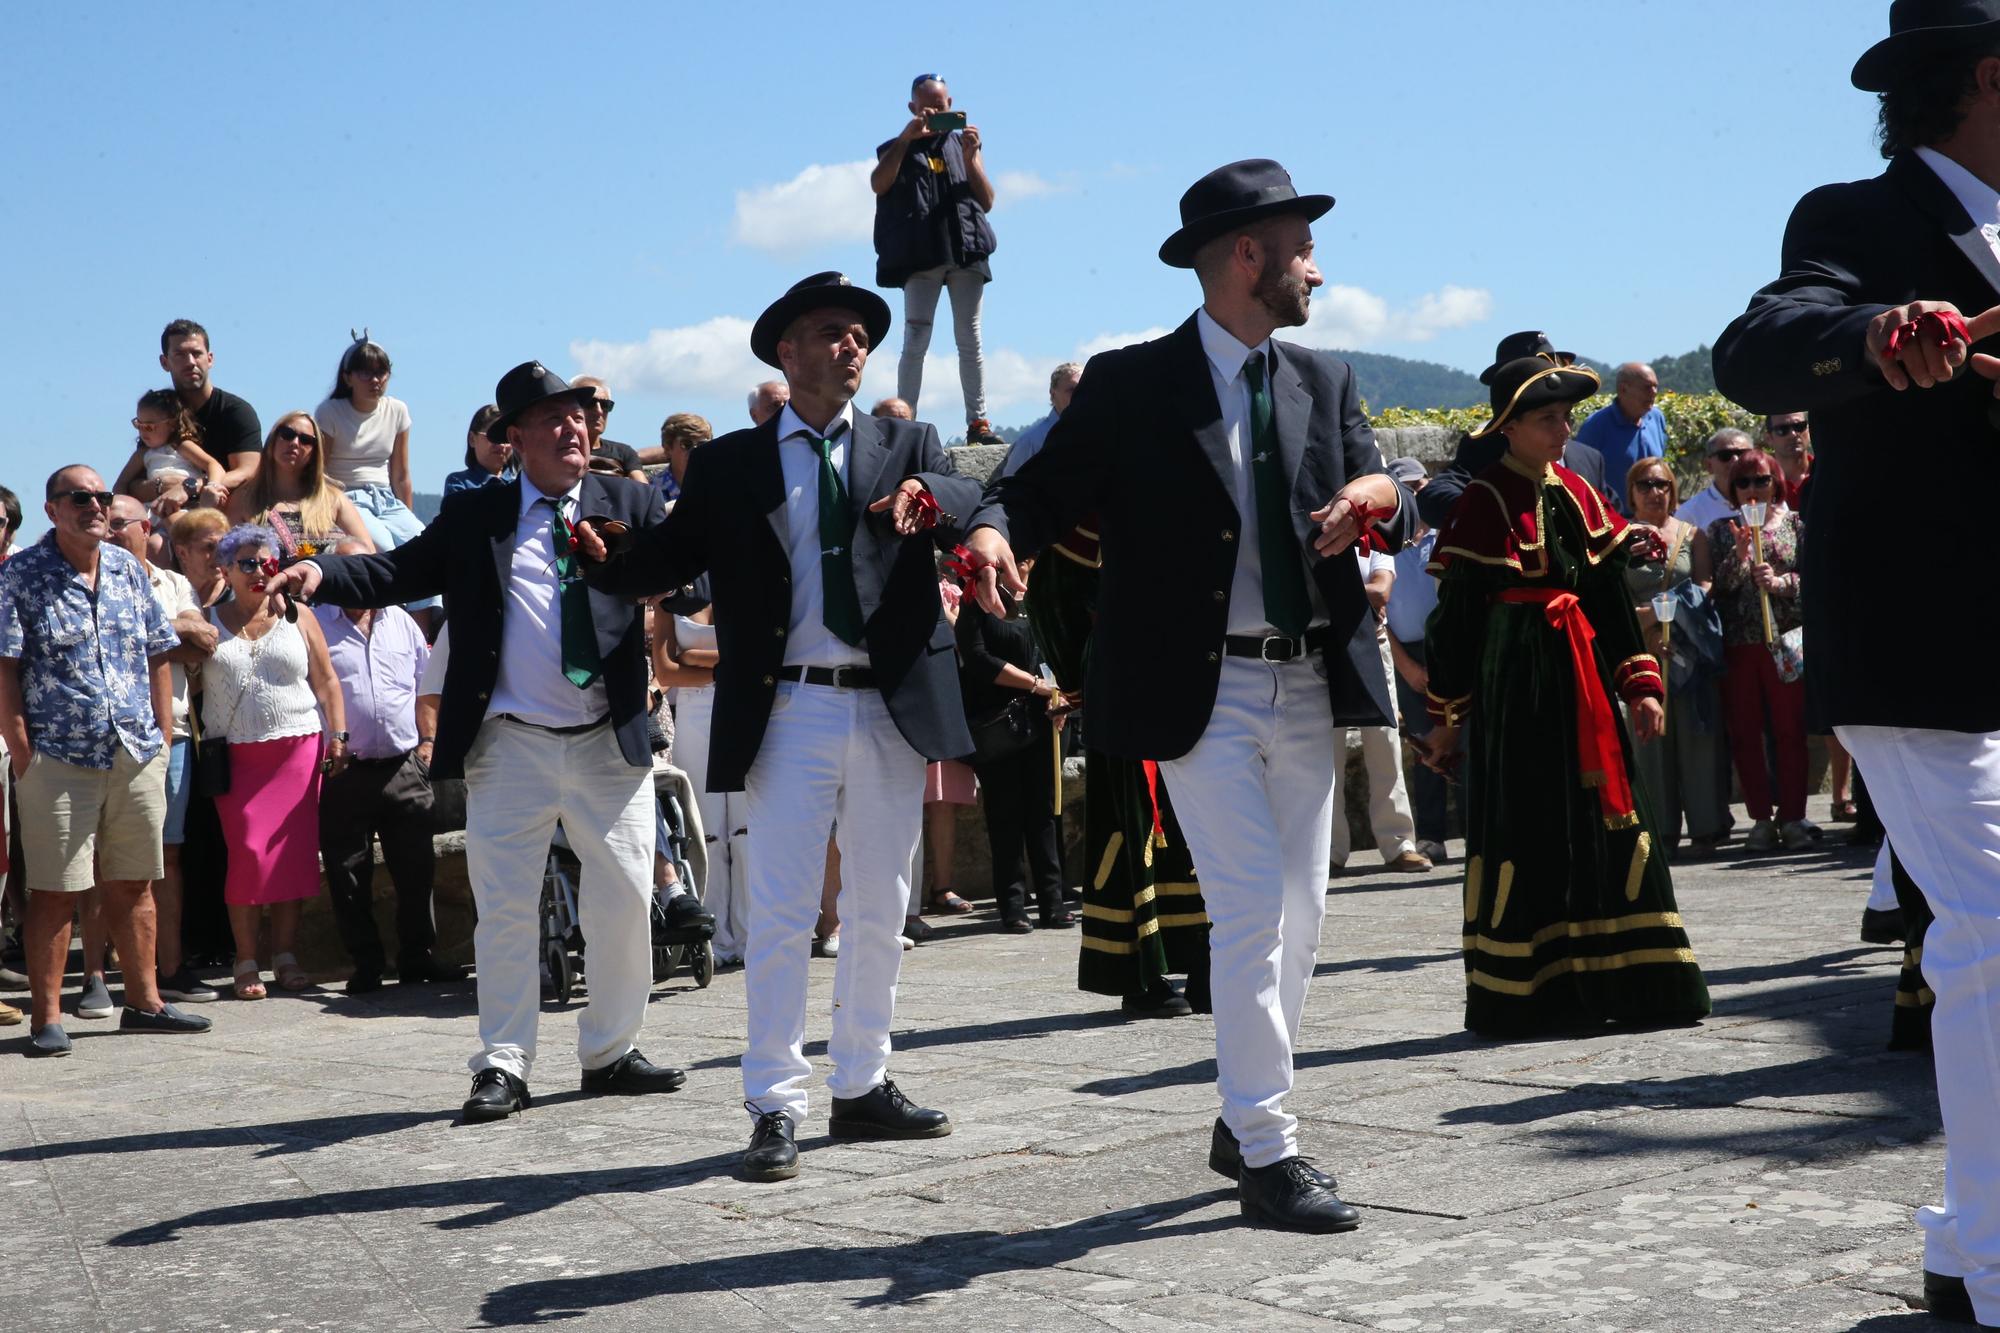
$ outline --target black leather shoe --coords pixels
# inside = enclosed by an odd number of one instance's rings
[[[741,1169],[744,1179],[759,1182],[785,1180],[796,1176],[798,1169],[798,1153],[794,1140],[794,1127],[790,1119],[781,1112],[758,1113],[747,1150],[742,1158]]]
[[[1904,914],[1900,908],[1883,910],[1864,909],[1859,939],[1866,943],[1877,944],[1898,944],[1904,942],[1906,931]]]
[[[1932,1316],[1945,1321],[1977,1325],[1977,1317],[1962,1277],[1934,1273],[1926,1270],[1923,1275],[1925,1308]]]
[[[398,977],[400,985],[450,983],[464,980],[467,970],[462,965],[446,964],[439,961],[434,956],[426,955],[399,962]]]
[[[1346,1232],[1359,1227],[1361,1219],[1358,1210],[1340,1200],[1323,1175],[1295,1155],[1266,1167],[1241,1167],[1239,1175],[1240,1213],[1257,1225],[1320,1234]]]
[[[519,1078],[503,1070],[488,1067],[475,1074],[470,1097],[463,1104],[463,1123],[480,1123],[501,1120],[528,1107],[531,1100],[526,1084]]]
[[[581,1089],[586,1094],[640,1095],[675,1091],[686,1083],[686,1074],[682,1069],[654,1066],[635,1047],[611,1064],[600,1068],[582,1071]]]
[[[1122,1011],[1129,1017],[1145,1019],[1168,1018],[1188,1016],[1194,1011],[1188,1001],[1173,990],[1172,985],[1156,979],[1142,994],[1125,996],[1121,1003]]]
[[[891,1080],[885,1079],[881,1085],[858,1098],[831,1098],[830,1133],[836,1138],[911,1139],[944,1137],[953,1131],[946,1112],[914,1106]]]
[[[345,985],[345,993],[352,995],[370,994],[380,991],[383,985],[383,979],[380,971],[372,968],[357,968],[350,976]]]
[[[680,932],[708,932],[712,934],[715,924],[714,914],[707,909],[693,893],[680,893],[669,899],[662,909],[664,926],[669,930]]]
[[[1239,1180],[1242,1167],[1240,1145],[1222,1118],[1218,1117],[1213,1126],[1209,1162],[1210,1169],[1232,1180]],[[1336,1179],[1312,1166],[1308,1159],[1298,1158],[1305,1170],[1318,1185],[1330,1191],[1338,1190]]]

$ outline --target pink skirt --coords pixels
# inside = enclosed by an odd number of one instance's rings
[[[229,852],[224,898],[228,904],[261,905],[315,897],[320,888],[319,825],[321,735],[313,734],[258,742],[229,744],[230,788],[215,803]]]
[[[958,761],[932,762],[927,765],[924,804],[943,803],[971,806],[977,803],[977,786],[974,772],[970,766]]]

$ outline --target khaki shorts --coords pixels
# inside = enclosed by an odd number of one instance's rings
[[[107,771],[68,764],[37,750],[17,784],[27,888],[39,891],[80,892],[94,887],[100,875],[105,881],[148,881],[163,875],[162,834],[166,811],[166,751],[142,765],[121,746],[115,751],[112,769]]]

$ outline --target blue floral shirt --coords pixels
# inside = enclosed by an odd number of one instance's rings
[[[0,656],[20,661],[20,688],[30,741],[37,751],[76,766],[109,771],[119,745],[143,764],[160,751],[163,743],[153,709],[148,659],[175,649],[180,641],[161,609],[142,564],[127,549],[102,542],[95,594],[57,547],[52,533],[0,564]]]

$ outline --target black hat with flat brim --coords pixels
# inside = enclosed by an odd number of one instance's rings
[[[1228,164],[1205,175],[1184,193],[1179,204],[1182,226],[1161,245],[1158,255],[1163,262],[1177,268],[1192,268],[1196,252],[1208,241],[1263,218],[1281,214],[1301,214],[1308,222],[1317,219],[1336,205],[1333,196],[1298,194],[1288,173],[1275,160],[1251,159]]]
[[[500,379],[495,389],[495,404],[501,414],[487,427],[486,436],[491,443],[505,443],[507,430],[529,407],[552,398],[567,397],[581,401],[595,396],[595,390],[589,387],[576,388],[536,360],[516,366]]]
[[[1891,35],[1865,51],[1852,70],[1851,81],[1858,90],[1887,92],[1909,65],[1955,52],[2000,44],[2000,0],[1895,0],[1890,9]]]
[[[1491,382],[1492,421],[1473,434],[1473,438],[1484,438],[1497,432],[1512,419],[1553,403],[1573,404],[1597,393],[1601,384],[1596,372],[1584,366],[1561,366],[1539,355],[1519,358],[1497,368]]]
[[[1555,350],[1547,335],[1540,331],[1525,331],[1508,335],[1500,340],[1496,348],[1493,364],[1480,373],[1478,382],[1491,387],[1495,377],[1505,365],[1522,358],[1539,358],[1552,364],[1567,366],[1576,362],[1575,354]]]
[[[751,332],[751,349],[760,361],[782,370],[776,347],[794,320],[811,310],[829,307],[847,310],[859,315],[869,337],[871,349],[881,347],[892,325],[889,305],[874,291],[854,285],[847,276],[834,270],[815,274],[794,285],[758,317]]]

